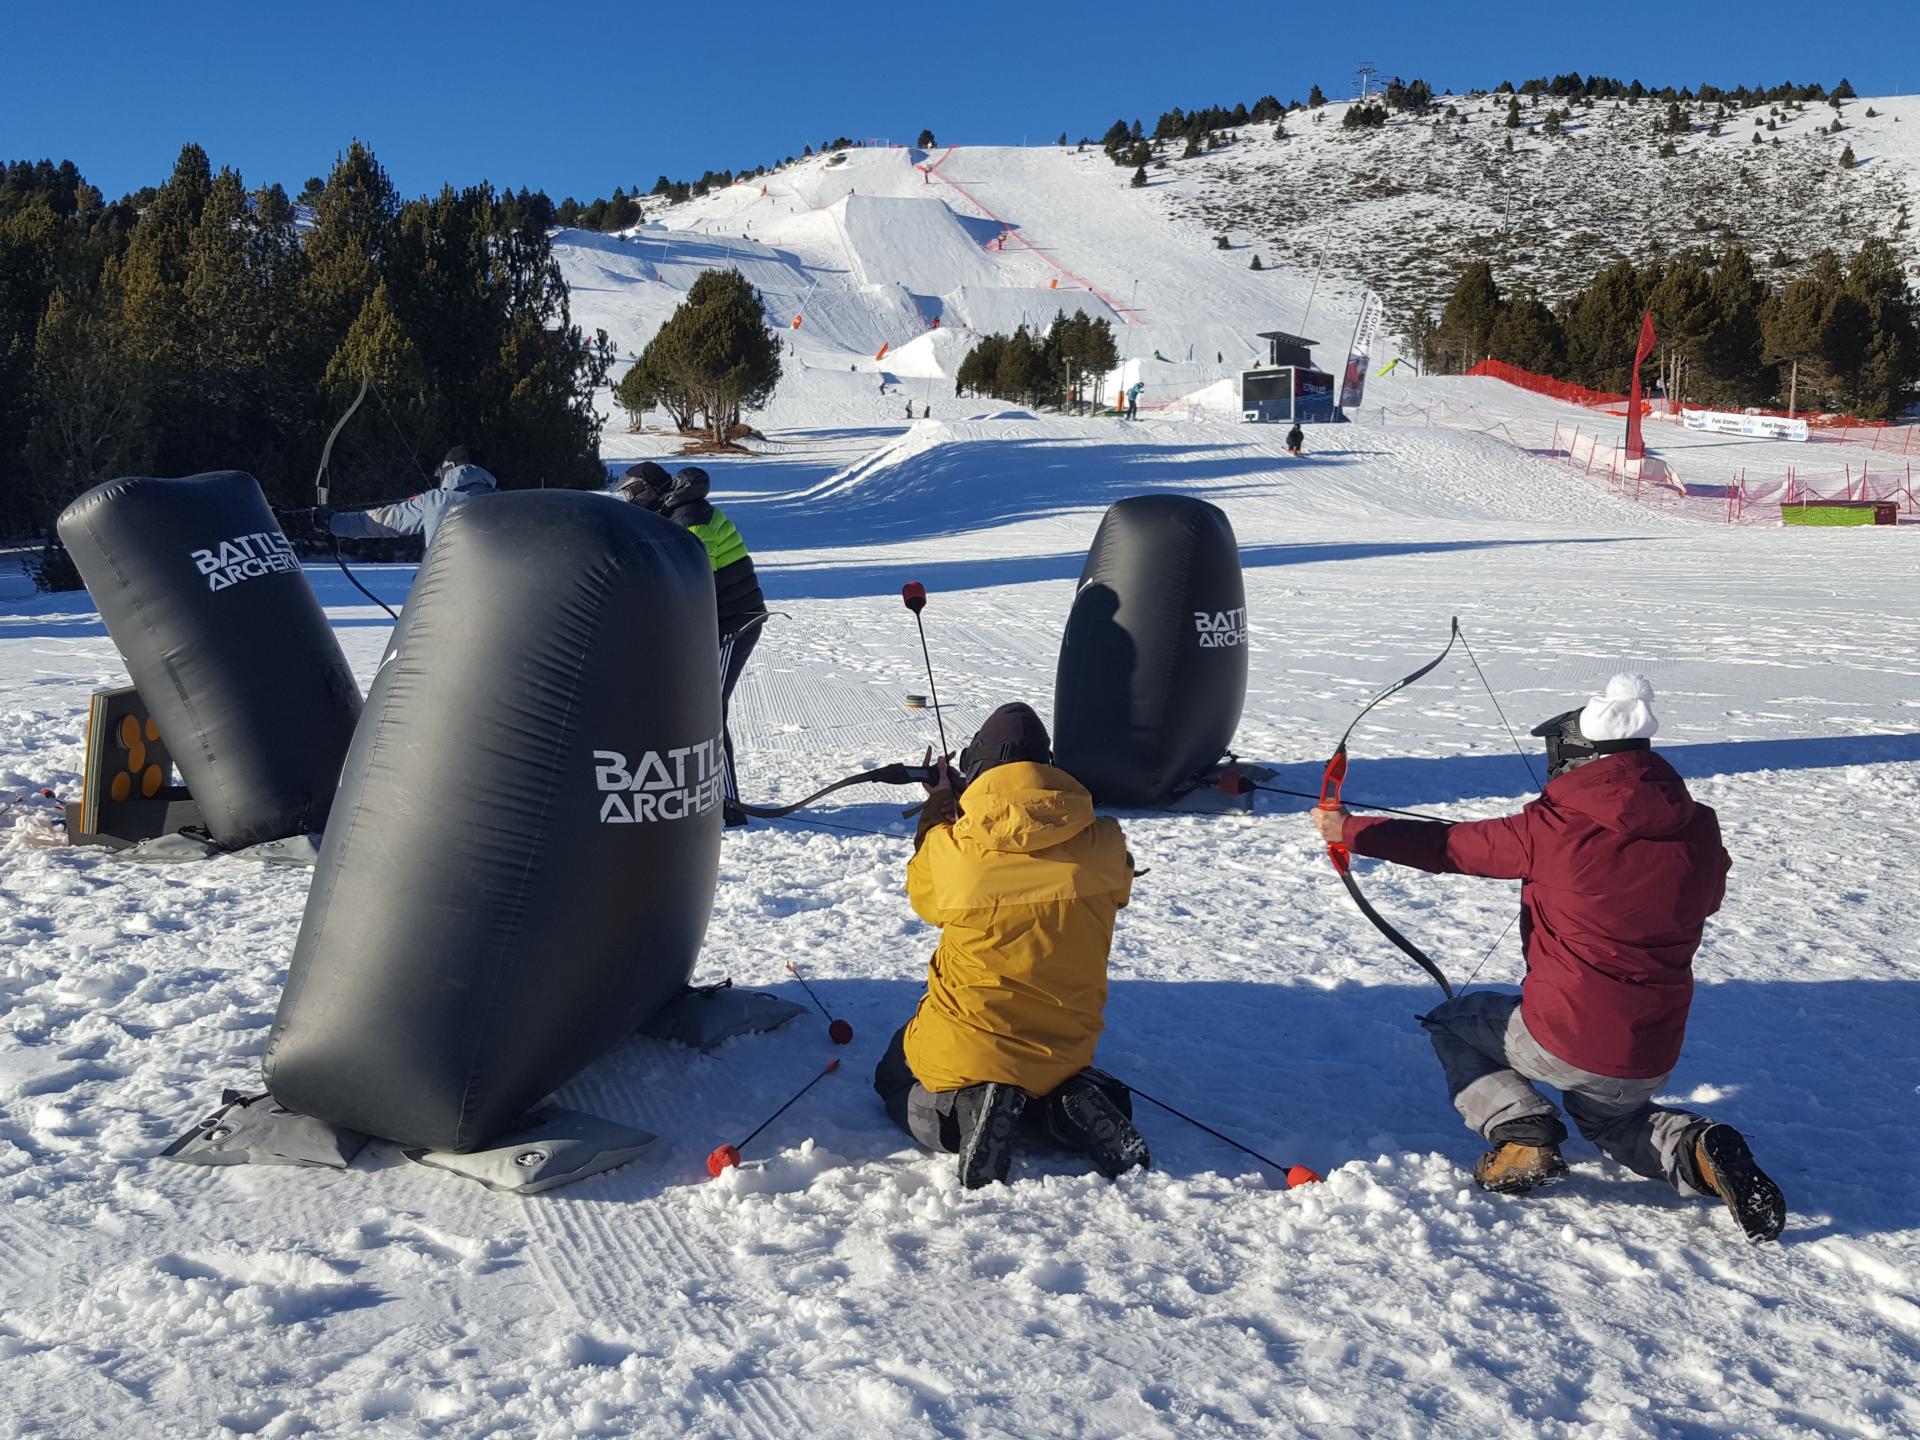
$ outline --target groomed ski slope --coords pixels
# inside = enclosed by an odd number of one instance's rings
[[[648,1160],[541,1200],[505,1200],[374,1147],[351,1173],[180,1169],[152,1156],[228,1086],[253,1084],[308,878],[231,859],[161,870],[0,837],[0,1433],[12,1435],[1206,1436],[1893,1436],[1920,1433],[1920,1168],[1910,1133],[1920,1056],[1910,910],[1920,803],[1920,670],[1904,637],[1920,618],[1910,531],[1817,532],[1692,526],[1628,508],[1498,439],[1443,428],[1321,427],[1297,463],[1253,426],[1022,418],[1017,415],[777,433],[771,457],[711,464],[721,502],[752,544],[777,610],[735,704],[750,795],[789,798],[858,767],[920,755],[934,724],[901,702],[926,684],[899,584],[917,577],[952,737],[1010,697],[1050,709],[1052,664],[1079,564],[1103,506],[1128,493],[1181,489],[1227,509],[1246,562],[1253,681],[1238,747],[1304,791],[1366,697],[1437,653],[1455,614],[1516,729],[1574,703],[1616,667],[1644,668],[1661,692],[1662,744],[1721,818],[1735,862],[1726,910],[1710,925],[1688,1046],[1670,1095],[1744,1127],[1795,1208],[1784,1244],[1751,1251],[1722,1212],[1617,1171],[1574,1142],[1572,1179],[1524,1200],[1484,1196],[1466,1178],[1479,1143],[1452,1116],[1418,1025],[1438,991],[1352,909],[1294,799],[1265,796],[1253,817],[1121,816],[1145,875],[1118,932],[1102,1065],[1278,1159],[1324,1170],[1327,1184],[1289,1192],[1239,1153],[1143,1105],[1157,1168],[1112,1186],[1061,1160],[1023,1159],[1010,1187],[970,1194],[889,1126],[866,1076],[918,995],[932,938],[899,891],[910,842],[901,792],[855,791],[847,804],[728,836],[702,975],[798,994],[789,959],[858,1031],[842,1065],[714,1182],[703,1157],[746,1132],[835,1054],[815,1017],[703,1056],[636,1040],[591,1066],[561,1098],[663,1135]],[[1533,788],[1473,670],[1458,654],[1355,731],[1349,795],[1464,817],[1501,813]],[[85,597],[36,597],[0,580],[0,788],[76,785],[86,694],[123,673]],[[1514,886],[1363,867],[1367,894],[1462,983],[1513,914]],[[323,568],[310,571],[364,684],[388,632],[384,617]],[[1520,962],[1509,933],[1478,982],[1511,984]],[[397,602],[409,572],[373,567],[364,578]]]

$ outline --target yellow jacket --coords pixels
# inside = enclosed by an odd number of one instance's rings
[[[1117,821],[1095,817],[1090,792],[1064,772],[1051,766],[1016,761],[991,768],[966,790],[959,821],[930,828],[908,868],[907,889],[915,913],[944,932],[929,967],[927,992],[907,1029],[903,1046],[909,1067],[925,1088],[939,1093],[989,1081],[1010,1082],[1041,1096],[1093,1062],[1107,990],[1107,961],[1117,911],[1129,901],[1133,868]]]

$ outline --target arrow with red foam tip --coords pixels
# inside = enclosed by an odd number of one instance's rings
[[[1179,1109],[1122,1080],[1130,1092],[1256,1160],[1273,1171],[1282,1174],[1289,1189],[1308,1184],[1323,1182],[1324,1177],[1312,1168],[1299,1164],[1285,1165],[1251,1148]]]
[[[789,960],[786,965],[787,970],[793,975],[829,1024],[828,1031],[832,1044],[843,1045],[849,1044],[855,1035],[851,1023],[842,1018],[833,1017],[809,986],[795,964]]]
[[[838,1070],[840,1062],[837,1057],[828,1061],[822,1070],[769,1116],[737,1145],[723,1144],[715,1148],[708,1157],[707,1166],[710,1176],[717,1177],[728,1169],[737,1167],[741,1161],[741,1151],[825,1076]]]

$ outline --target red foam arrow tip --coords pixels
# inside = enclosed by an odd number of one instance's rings
[[[1315,1183],[1323,1183],[1324,1177],[1307,1166],[1295,1164],[1287,1172],[1286,1177],[1289,1188]]]
[[[718,1177],[726,1169],[738,1166],[740,1162],[740,1156],[737,1148],[730,1144],[723,1144],[710,1153],[707,1162],[707,1167],[711,1176]]]

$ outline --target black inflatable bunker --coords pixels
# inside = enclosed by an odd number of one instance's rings
[[[215,841],[229,850],[324,828],[362,703],[358,688],[324,612],[255,479],[240,471],[223,471],[179,479],[129,478],[102,483],[79,497],[60,516],[56,525],[122,657]]]
[[[484,1145],[684,988],[704,936],[716,884],[721,831],[722,735],[714,581],[701,543],[646,510],[593,493],[522,490],[456,507],[437,534],[379,669],[349,755],[265,1058],[264,1079],[282,1106],[404,1144],[459,1151]]]
[[[1226,514],[1211,504],[1185,496],[1149,495],[1118,501],[1104,515],[1086,560],[1062,644],[1056,676],[1054,738],[1057,763],[1089,788],[1099,805],[1156,808],[1176,798],[1227,751],[1237,728],[1246,694],[1248,671],[1245,599],[1237,545]]]

